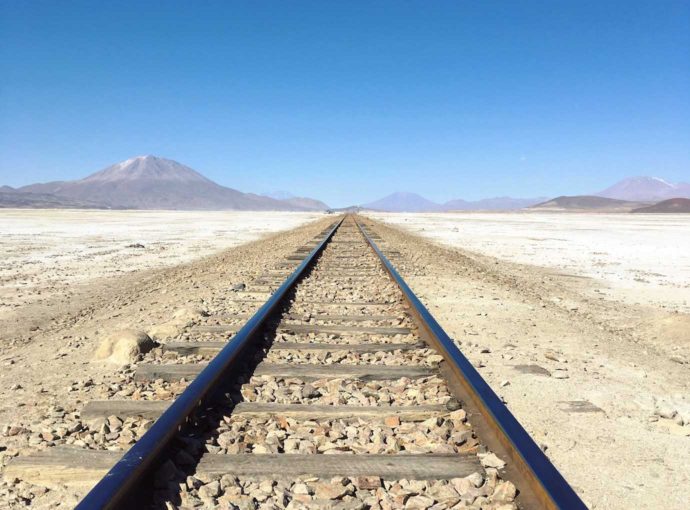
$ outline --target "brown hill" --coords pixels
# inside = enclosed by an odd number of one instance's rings
[[[631,211],[633,213],[690,213],[690,199],[686,198],[671,198],[673,199],[666,200],[650,206],[638,208]]]
[[[584,196],[560,196],[533,206],[528,209],[535,209],[551,211],[584,212],[628,212],[635,208],[648,204],[594,196],[582,195]]]

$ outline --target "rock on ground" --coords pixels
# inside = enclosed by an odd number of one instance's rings
[[[103,340],[96,350],[93,360],[102,360],[110,363],[122,365],[130,363],[136,360],[138,356],[151,350],[156,345],[152,340],[144,331],[129,329],[112,332],[108,337]]]

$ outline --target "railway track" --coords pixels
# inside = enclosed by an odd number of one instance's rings
[[[5,476],[55,483],[102,478],[79,504],[78,509],[123,508],[311,508],[438,509],[585,508],[583,503],[406,285],[393,267],[398,252],[385,250],[383,240],[367,229],[364,219],[346,216],[246,288],[219,298],[212,313],[175,340],[148,354],[129,376],[135,388],[124,399],[120,390],[107,400],[87,402],[80,417],[99,430],[98,440],[87,448],[51,448],[32,456],[18,458],[6,468]],[[271,295],[261,307],[263,293]]]

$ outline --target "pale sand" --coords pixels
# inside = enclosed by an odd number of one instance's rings
[[[434,241],[379,225],[375,230],[381,236],[383,249],[398,252],[391,256],[408,284],[500,397],[590,507],[599,510],[686,510],[690,483],[690,337],[690,314],[668,311],[653,305],[637,305],[604,298],[597,292],[602,282],[591,278],[564,276],[554,269],[510,262]],[[535,365],[548,371],[549,376],[522,370]]]
[[[598,292],[629,303],[648,304],[672,310],[690,312],[690,215],[589,214],[585,213],[562,214],[554,213],[366,213],[372,217],[403,228],[446,245],[457,247],[513,262],[555,268],[558,272],[598,279],[602,286]]]
[[[0,217],[0,319],[26,304],[40,302],[75,285],[98,278],[187,262],[218,251],[254,240],[270,233],[291,229],[320,217],[322,213],[205,211],[129,211],[1,209]],[[144,248],[127,247],[136,243],[142,244]]]

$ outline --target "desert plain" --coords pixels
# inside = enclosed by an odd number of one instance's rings
[[[0,211],[0,319],[29,303],[49,303],[49,296],[68,293],[75,287],[95,280],[148,269],[169,266],[191,261],[226,248],[239,245],[273,232],[291,229],[320,217],[318,213],[205,211],[201,212],[149,211],[53,210],[9,209]]]
[[[372,218],[402,227],[406,230],[446,245],[495,257],[507,261],[557,269],[561,273],[596,280],[600,284],[597,291],[614,299],[690,313],[690,217],[686,214],[660,214],[542,213],[527,212],[523,213],[425,213],[411,214],[381,213],[369,214]]]
[[[687,509],[690,484],[690,217],[686,215],[505,214],[369,214],[386,243],[401,253],[400,273],[592,509]],[[312,213],[159,212],[0,210],[0,385],[0,470],[15,456],[45,446],[54,435],[55,423],[122,378],[121,370],[91,359],[94,349],[109,330],[127,328],[150,330],[183,309],[203,307],[217,293],[257,276],[331,222],[333,217]],[[0,507],[71,507],[84,492],[57,493],[10,480],[0,481]]]

